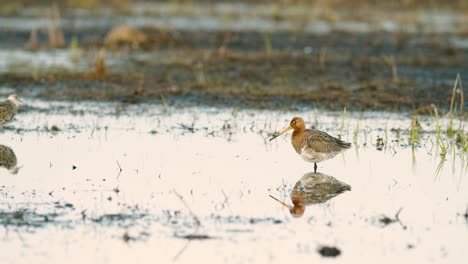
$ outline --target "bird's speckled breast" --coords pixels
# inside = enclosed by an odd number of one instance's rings
[[[7,101],[0,103],[0,125],[2,125],[8,122],[13,118],[16,113],[16,109],[17,109],[16,105],[7,100]]]
[[[304,146],[305,147],[302,147],[298,153],[305,161],[312,162],[318,162],[329,159],[335,156],[338,153],[326,153],[316,152],[310,148],[308,148]]]

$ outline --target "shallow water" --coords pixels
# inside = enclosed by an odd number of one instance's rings
[[[85,102],[81,103],[47,102],[26,98],[29,108],[19,113],[14,121],[0,132],[0,144],[10,147],[15,153],[20,170],[15,175],[4,168],[0,168],[0,233],[0,263],[61,263],[65,262],[136,263],[154,259],[164,262],[250,262],[319,261],[324,258],[316,251],[323,245],[338,247],[341,253],[336,260],[342,262],[408,262],[462,263],[468,256],[465,248],[468,238],[467,220],[464,216],[468,203],[465,156],[455,148],[449,150],[440,173],[436,173],[440,160],[436,150],[432,118],[420,119],[423,132],[420,143],[413,153],[408,143],[411,120],[409,116],[385,113],[347,113],[344,119],[342,113],[314,111],[284,112],[205,108],[165,108],[151,104],[131,105]],[[353,148],[331,160],[319,164],[318,171],[350,185],[352,189],[324,203],[308,205],[301,218],[292,217],[286,208],[271,199],[269,194],[291,204],[289,196],[294,185],[305,174],[313,170],[313,165],[302,161],[291,146],[289,136],[283,136],[272,142],[267,141],[273,133],[285,127],[294,115],[302,115],[308,124],[353,142],[355,126],[359,123],[359,132]],[[381,152],[375,148],[378,135],[388,143]],[[392,220],[400,209],[399,220],[385,224],[381,220],[385,216]],[[60,131],[51,131],[52,126],[57,126]]]

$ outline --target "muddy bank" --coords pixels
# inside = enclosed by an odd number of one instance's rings
[[[393,12],[384,20],[377,15],[363,16],[367,9],[324,11],[323,6],[294,4],[286,6],[275,4],[218,4],[207,10],[203,4],[159,3],[137,3],[128,6],[127,13],[111,9],[100,12],[68,9],[63,6],[43,7],[27,7],[2,20],[0,24],[0,75],[5,94],[12,91],[49,100],[68,100],[75,101],[84,99],[136,103],[149,101],[179,105],[222,105],[255,108],[294,109],[300,107],[363,110],[409,111],[434,105],[443,110],[448,110],[455,76],[460,73],[462,78],[467,76],[468,42],[464,25],[465,14],[461,11],[438,13],[407,10],[401,14]],[[106,35],[113,27],[125,22],[141,31],[141,41],[135,42],[127,36],[127,43],[106,43]]]
[[[468,77],[468,68],[463,66],[468,57],[467,49],[454,45],[453,35],[425,35],[382,33],[371,34],[341,33],[323,35],[280,33],[265,34],[252,32],[242,33],[227,32],[215,34],[208,32],[178,32],[154,33],[146,32],[154,41],[147,46],[136,49],[121,47],[107,50],[105,73],[96,74],[93,64],[98,50],[103,47],[102,43],[82,40],[79,65],[71,62],[72,51],[64,50],[61,59],[54,59],[54,52],[50,54],[53,67],[41,69],[40,65],[30,69],[27,65],[7,66],[1,75],[3,85],[28,96],[38,96],[45,99],[74,100],[84,99],[129,102],[134,103],[150,100],[160,101],[162,95],[171,103],[178,104],[238,105],[242,107],[291,109],[302,106],[340,110],[344,107],[357,110],[369,109],[395,111],[409,111],[433,104],[445,110],[449,107],[453,84],[457,73]],[[26,40],[19,37],[9,39],[17,44]],[[71,61],[64,66],[59,62],[63,60]],[[73,36],[65,34],[67,41]],[[34,61],[34,52],[29,55]],[[102,39],[101,34],[94,39]]]

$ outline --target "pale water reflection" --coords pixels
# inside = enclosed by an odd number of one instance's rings
[[[316,248],[326,245],[338,248],[342,253],[336,258],[347,263],[380,263],[409,262],[461,263],[467,258],[468,228],[464,216],[468,201],[468,183],[466,173],[466,154],[456,147],[448,149],[445,164],[435,178],[440,158],[433,143],[433,120],[429,117],[420,119],[422,129],[420,143],[413,152],[408,142],[411,117],[387,113],[347,113],[345,120],[342,113],[304,110],[296,112],[279,112],[232,109],[160,107],[152,104],[128,105],[88,102],[44,102],[26,98],[30,107],[19,113],[9,127],[0,131],[0,141],[14,150],[23,168],[13,177],[0,177],[0,263],[144,263],[151,259],[164,263],[176,260],[180,263],[206,262],[215,263],[228,262],[283,263],[291,260],[317,263],[323,260]],[[270,143],[268,139],[295,115],[301,115],[319,128],[354,144],[352,149],[318,165],[320,171],[352,186],[352,190],[326,202],[308,206],[301,218],[293,217],[284,207],[274,204],[269,193],[284,202],[295,187],[299,176],[311,171],[311,164],[303,161],[294,151],[287,135]],[[381,226],[381,215],[392,217],[401,209],[399,218],[406,228],[396,224]],[[308,180],[298,183],[296,190],[308,190]],[[378,137],[383,138],[384,145],[379,152],[375,145]],[[353,132],[358,122],[360,130],[356,136]],[[183,250],[187,239],[192,242]]]
[[[272,196],[271,197],[287,207],[288,207],[291,214],[296,217],[300,217],[304,215],[306,205],[324,203],[346,191],[351,191],[351,186],[338,180],[331,176],[320,173],[309,172],[305,174],[297,181],[292,190],[290,196],[293,206],[291,206],[286,203],[280,201],[276,198]]]
[[[17,174],[20,168],[17,164],[17,158],[14,151],[9,147],[4,145],[0,144],[0,167],[2,167],[6,169],[12,174]]]

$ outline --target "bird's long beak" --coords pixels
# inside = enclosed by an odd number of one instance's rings
[[[16,99],[21,103],[24,103],[24,101],[20,98]]]
[[[283,205],[289,208],[289,209],[293,208],[293,207],[289,205],[284,202],[283,202],[271,195],[269,195],[271,198]]]
[[[293,129],[291,126],[289,126],[283,130],[278,134],[274,136],[270,139],[270,141],[276,138],[290,130]]]

